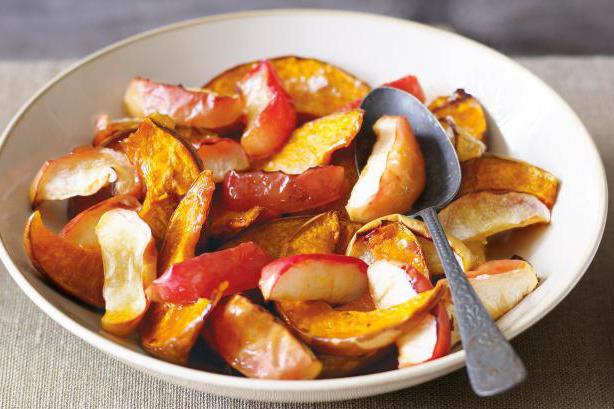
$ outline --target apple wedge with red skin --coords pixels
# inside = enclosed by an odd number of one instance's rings
[[[406,118],[399,116],[383,116],[372,126],[376,136],[376,140],[371,154],[356,183],[346,206],[347,211],[352,221],[365,223],[383,216],[396,213],[407,213],[424,189],[426,180],[426,171],[424,159],[418,143]]]
[[[210,138],[210,141],[204,140],[197,149],[197,153],[201,160],[204,169],[209,169],[213,174],[213,180],[217,183],[223,182],[227,173],[231,171],[244,171],[248,169],[250,165],[248,157],[241,145],[237,142],[229,138]]]
[[[464,195],[449,204],[439,212],[439,218],[446,233],[454,236],[463,241],[483,240],[495,234],[505,231],[535,224],[546,224],[550,222],[551,212],[549,208],[535,196],[526,193],[508,192],[503,193],[487,191],[481,191]]]
[[[296,126],[296,113],[292,102],[281,83],[269,61],[265,60],[259,63],[239,82],[238,86],[245,101],[245,107],[247,115],[247,125],[240,142],[251,159],[263,159],[270,156],[280,149],[287,140]]]
[[[450,317],[443,304],[439,304],[418,323],[399,338],[396,343],[398,351],[398,366],[401,368],[415,365],[439,358],[449,354],[451,347],[451,322]]]
[[[142,193],[140,179],[135,169],[124,154],[107,148],[97,147],[78,147],[68,154],[59,158],[45,162],[36,175],[30,189],[29,196],[32,206],[36,206],[46,200],[62,200],[78,196],[89,196],[96,193],[108,185],[112,185],[112,195],[129,194],[139,197]]]
[[[393,81],[383,84],[383,86],[390,87],[402,90],[411,94],[415,97],[421,102],[424,103],[426,99],[424,92],[419,81],[417,77],[413,75],[408,75]]]
[[[108,114],[103,114],[96,117],[95,122],[95,135],[92,141],[92,146],[97,147],[112,147],[113,143],[126,137],[137,129],[141,121],[139,118],[123,118],[112,120]]]
[[[324,301],[330,304],[344,304],[352,301],[360,296],[368,288],[367,271],[367,264],[363,261],[354,257],[332,254],[301,254],[278,259],[266,265],[262,270],[259,286],[265,300],[284,301]]]
[[[232,171],[227,174],[224,181],[222,195],[225,203],[231,210],[244,211],[256,206],[260,206],[277,213],[295,213],[315,208],[335,201],[345,192],[344,168],[340,166],[323,166],[310,169],[300,175],[288,175],[282,172],[248,172],[240,174]]]
[[[78,214],[65,225],[60,232],[59,236],[79,245],[86,246],[98,246],[98,241],[95,231],[96,226],[103,214],[110,210],[118,208],[137,211],[141,205],[137,199],[129,195],[121,195],[112,197],[92,206]]]
[[[416,97],[420,102],[425,103],[426,98],[423,90],[419,81],[417,77],[413,75],[408,75],[393,81],[382,84],[382,87],[389,87],[399,89],[409,93]],[[361,103],[362,103],[362,99],[358,99],[346,105],[342,110],[348,110],[352,109],[359,108]]]
[[[429,313],[397,339],[398,357],[399,367],[411,366],[449,354],[451,343],[451,326],[450,319],[444,306],[440,303]],[[385,260],[379,260],[369,266],[368,273],[370,292],[375,305],[379,308],[389,308],[403,303],[423,292],[432,289],[432,284],[426,276],[413,268],[407,268],[402,264]]]
[[[124,104],[127,111],[131,116],[141,118],[156,113],[168,115],[179,125],[211,129],[223,128],[239,121],[242,116],[243,105],[241,99],[235,96],[221,96],[206,90],[194,90],[185,88],[180,85],[174,85],[159,83],[145,78],[135,77],[130,82],[124,96]]]
[[[201,255],[173,265],[162,275],[151,284],[146,291],[151,301],[184,304],[192,303],[201,298],[210,298],[212,293],[225,281],[229,283],[223,295],[230,295],[258,287],[261,270],[272,259],[261,248],[252,242],[247,242],[231,248]]]
[[[145,288],[155,279],[157,271],[157,253],[155,240],[149,227],[138,215],[135,211],[118,208],[106,212],[100,218],[95,230],[101,250],[104,272],[104,281],[103,296],[105,300],[105,313],[100,321],[104,330],[118,336],[126,336],[135,330],[150,304],[145,293]]]
[[[476,269],[466,273],[470,283],[493,320],[497,320],[517,305],[537,287],[539,280],[532,266],[524,260],[506,260],[490,260]],[[456,323],[454,306],[449,295],[444,298],[444,304],[454,324]],[[452,346],[460,341],[459,329],[454,325],[452,333]],[[447,280],[443,279],[441,283],[447,286]]]
[[[205,337],[209,343],[221,356],[227,363],[247,377],[263,379],[313,379],[318,376],[322,368],[322,364],[311,351],[268,311],[241,295],[234,295],[223,300],[213,311],[206,328],[211,331],[206,333]]]
[[[529,263],[523,260],[492,260],[483,264],[473,271],[467,273],[470,282],[476,293],[493,319],[498,319],[515,306],[527,295],[535,289],[538,283],[538,278],[534,269]]]

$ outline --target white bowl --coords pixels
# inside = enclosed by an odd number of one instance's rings
[[[298,381],[265,381],[214,374],[167,363],[146,355],[135,341],[120,341],[100,331],[98,315],[61,294],[42,280],[32,267],[22,247],[21,232],[30,210],[27,200],[28,185],[42,162],[90,141],[94,115],[106,112],[120,117],[123,90],[131,76],[139,75],[166,82],[199,85],[220,71],[237,64],[259,58],[292,54],[314,57],[337,64],[375,85],[410,73],[418,75],[429,98],[463,87],[482,101],[491,118],[491,150],[525,160],[549,170],[563,181],[550,226],[530,230],[509,242],[507,252],[520,254],[533,263],[541,278],[541,286],[499,321],[507,337],[513,337],[535,323],[559,303],[580,279],[594,256],[604,229],[607,208],[607,187],[603,165],[593,142],[579,119],[563,100],[535,76],[511,60],[484,46],[454,34],[411,22],[387,17],[347,12],[308,10],[286,10],[242,13],[208,17],[169,26],[127,39],[90,56],[55,78],[32,98],[13,119],[2,137],[0,155],[0,233],[2,241],[0,256],[18,285],[47,314],[61,325],[90,344],[131,365],[162,379],[212,393],[235,397],[268,401],[327,401],[362,397],[402,389],[446,374],[464,365],[464,355],[461,351],[416,367],[362,376],[328,380]]]

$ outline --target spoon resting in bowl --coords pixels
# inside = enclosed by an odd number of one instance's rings
[[[378,119],[384,115],[404,116],[409,122],[422,150],[426,166],[426,187],[414,205],[410,213],[423,219],[428,228],[441,261],[450,288],[458,322],[462,344],[466,355],[466,367],[473,390],[480,396],[490,396],[506,391],[526,379],[526,370],[521,360],[505,337],[500,331],[480,301],[455,257],[436,213],[452,201],[459,191],[461,182],[461,169],[455,149],[442,127],[426,106],[409,93],[389,87],[381,87],[370,92],[361,103],[361,108],[365,111],[362,128],[356,138],[356,166],[359,172],[365,165],[372,150],[375,139],[373,126]]]

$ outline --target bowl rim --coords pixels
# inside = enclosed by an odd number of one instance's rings
[[[346,388],[356,388],[405,381],[415,376],[418,380],[416,384],[438,377],[464,366],[465,356],[463,349],[443,357],[417,366],[364,375],[329,379],[301,380],[262,380],[214,373],[173,364],[128,348],[83,326],[56,307],[34,288],[21,272],[10,256],[0,232],[0,258],[15,282],[38,307],[61,326],[89,344],[116,358],[156,374],[165,374],[172,377],[174,382],[178,380],[244,390],[290,392],[328,392]],[[589,267],[599,247],[606,225],[608,206],[608,187],[604,165],[594,141],[574,111],[550,86],[526,68],[503,54],[476,41],[455,33],[405,19],[372,13],[329,9],[284,8],[234,12],[194,18],[162,26],[133,35],[102,48],[77,61],[51,79],[23,104],[13,116],[0,137],[0,153],[15,128],[34,104],[65,77],[105,55],[141,40],[188,27],[223,21],[257,17],[296,15],[332,15],[343,17],[376,19],[386,23],[414,27],[427,31],[434,31],[441,35],[467,42],[496,58],[510,63],[543,86],[551,98],[555,99],[581,132],[577,135],[584,138],[599,159],[592,164],[602,179],[600,204],[601,210],[601,224],[591,239],[592,243],[590,250],[583,255],[584,263],[572,281],[542,309],[534,314],[522,325],[513,330],[503,329],[504,334],[510,339],[523,332],[540,320],[562,301],[577,284]]]

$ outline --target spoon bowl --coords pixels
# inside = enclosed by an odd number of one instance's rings
[[[421,210],[429,207],[433,207],[438,210],[444,207],[454,199],[460,189],[461,179],[461,168],[454,147],[446,133],[438,121],[424,104],[412,95],[404,91],[388,87],[380,87],[372,91],[366,96],[361,104],[361,108],[365,111],[363,119],[363,125],[356,139],[356,166],[359,171],[365,166],[375,140],[373,125],[383,115],[405,116],[411,126],[412,130],[418,141],[425,159],[427,179],[425,189],[409,213],[416,214]]]

